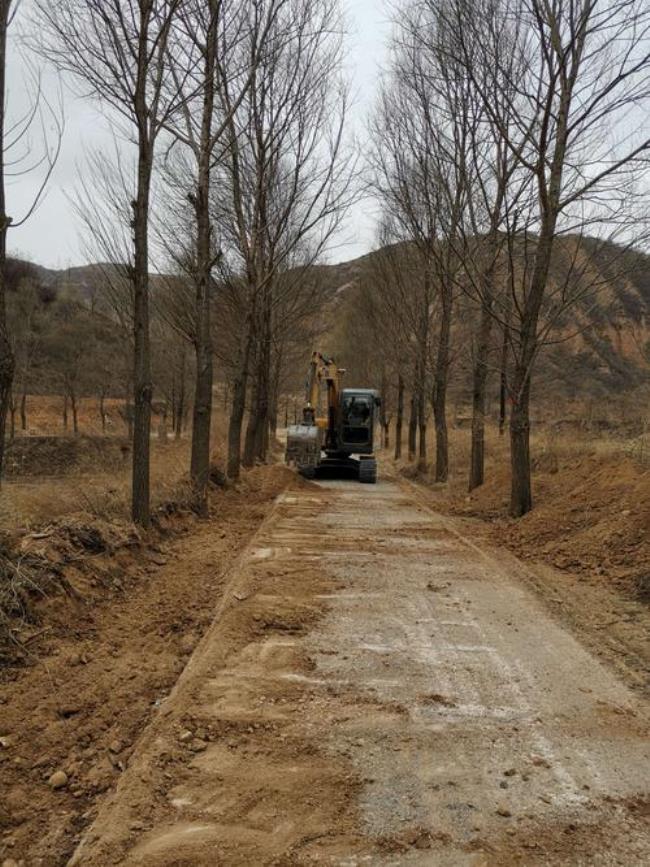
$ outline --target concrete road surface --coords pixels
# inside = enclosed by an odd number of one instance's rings
[[[369,488],[349,481],[299,485],[284,495],[230,576],[226,596],[217,606],[215,620],[178,683],[143,736],[115,794],[108,799],[71,863],[82,865],[364,865],[645,865],[650,863],[650,726],[647,706],[571,636],[525,586],[517,562],[488,555],[463,537],[455,524],[423,507],[413,489],[387,482]]]

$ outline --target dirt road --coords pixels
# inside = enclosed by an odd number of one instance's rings
[[[421,864],[426,865],[642,865],[650,859],[650,725],[647,706],[557,623],[521,580],[509,557],[505,566],[462,538],[455,525],[427,510],[410,490],[386,481],[375,488],[331,481],[285,493],[233,570],[217,617],[176,686],[142,737],[114,795],[105,804],[71,863],[89,865]]]

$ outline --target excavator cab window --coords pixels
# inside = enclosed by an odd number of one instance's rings
[[[346,395],[343,400],[342,404],[343,442],[347,444],[367,444],[370,440],[372,435],[373,415],[373,398],[363,395]]]

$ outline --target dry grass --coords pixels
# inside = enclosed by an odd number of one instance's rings
[[[0,527],[11,530],[23,527],[38,527],[71,515],[83,515],[88,518],[128,520],[130,511],[131,467],[128,455],[124,461],[82,472],[72,469],[65,475],[47,475],[18,478],[5,482],[0,497]],[[164,444],[154,437],[151,442],[151,488],[153,508],[172,502],[187,502],[189,498],[188,476],[190,456],[190,441],[186,438],[177,441],[170,439]],[[52,433],[59,424],[60,402],[59,398],[35,397],[29,399],[33,410],[30,416],[40,433]],[[213,454],[222,455],[226,436],[226,420],[219,405],[213,416]],[[89,422],[96,412],[96,402],[88,400],[82,402],[80,422],[91,430]],[[112,401],[114,411],[119,402]]]
[[[648,434],[637,439],[624,439],[610,432],[568,431],[559,431],[550,423],[547,427],[535,428],[531,435],[531,457],[534,471],[550,474],[558,473],[563,464],[575,460],[591,457],[603,458],[630,457],[644,467],[650,466],[650,439]],[[465,488],[467,484],[471,449],[471,430],[449,427],[449,489],[456,492]],[[495,471],[500,472],[509,467],[510,457],[510,444],[508,434],[500,435],[496,425],[488,424],[486,428],[485,448],[486,458],[486,478]],[[435,432],[430,424],[427,433],[427,472],[432,474],[435,457]],[[402,466],[406,466],[409,461],[402,461]]]
[[[126,462],[119,470],[57,477],[44,477],[5,482],[0,505],[0,523],[6,528],[39,526],[72,514],[81,513],[91,517],[106,519],[128,519],[130,498],[130,463]],[[163,445],[152,443],[151,479],[152,485],[152,503],[154,507],[167,502],[188,499],[187,472],[189,461],[189,444],[185,441]]]

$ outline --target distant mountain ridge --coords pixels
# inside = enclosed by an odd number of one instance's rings
[[[600,289],[587,299],[568,311],[566,324],[559,327],[560,336],[564,327],[568,333],[579,332],[575,338],[546,349],[537,379],[543,384],[560,384],[564,396],[603,398],[650,382],[650,255],[637,251],[625,251],[625,268],[618,274],[608,274],[608,256],[594,254],[588,238],[582,242],[586,255],[593,255],[589,266],[599,271]],[[348,262],[317,265],[330,300],[323,339],[324,348],[336,341],[337,324],[344,318],[358,315],[360,282],[371,266],[378,252],[371,252]],[[64,290],[88,304],[95,297],[100,284],[114,266],[98,263],[57,270],[10,258],[8,265],[8,288],[15,291],[20,275],[34,277],[47,293],[55,295]],[[471,315],[466,316],[467,304],[459,299],[464,314],[455,323],[459,343],[471,346],[473,322]],[[462,394],[468,380],[468,358],[459,358],[455,377],[458,391]]]

